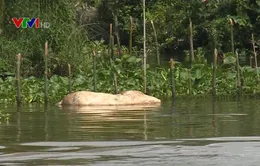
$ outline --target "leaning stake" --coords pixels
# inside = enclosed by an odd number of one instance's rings
[[[17,79],[16,77],[17,81],[17,103],[19,107],[21,104],[22,97],[21,86],[21,80],[20,76],[21,76],[20,72],[21,62],[21,54],[20,52],[17,56],[17,70],[16,75]]]
[[[72,90],[71,85],[71,66],[72,65],[68,64],[68,68],[69,82],[69,93],[71,93],[71,88]]]
[[[174,61],[172,57],[170,60],[170,68],[171,80],[171,84],[172,98],[172,102],[174,102],[175,96],[175,90],[174,75]]]
[[[216,96],[216,75],[217,61],[217,53],[218,55],[217,50],[215,47],[214,52],[214,57],[213,66],[213,70],[212,85],[212,90],[213,98],[217,97]]]
[[[96,52],[97,51],[93,50],[93,69],[94,83],[94,92],[98,91],[97,90],[97,80],[96,67]]]
[[[45,64],[45,70],[44,75],[45,73],[44,87],[45,91],[44,92],[44,100],[46,104],[48,101],[48,41],[46,41],[45,44],[45,54],[44,58]]]
[[[240,68],[238,54],[237,50],[236,52],[236,61],[237,75],[237,93],[239,97],[241,93],[242,92],[241,83]]]

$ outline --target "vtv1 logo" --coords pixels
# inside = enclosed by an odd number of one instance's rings
[[[14,23],[17,28],[29,28],[27,27],[32,28],[35,24],[35,28],[48,28],[50,27],[50,23],[46,22],[40,22],[40,19],[38,18],[33,18],[31,19],[27,17],[22,17],[24,18],[12,18],[13,23]]]

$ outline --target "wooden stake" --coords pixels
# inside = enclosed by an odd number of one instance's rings
[[[113,65],[115,64],[115,58],[116,60],[114,53],[114,38],[112,35],[111,42],[111,59],[112,57],[111,62],[112,62],[111,65]],[[117,80],[117,76],[115,71],[115,67],[113,66],[113,75],[114,89],[114,93],[117,94],[118,92]]]
[[[132,47],[133,33],[133,19],[131,15],[130,17],[130,33],[129,46],[129,51],[130,57],[132,54]]]
[[[72,90],[71,85],[71,66],[72,65],[68,64],[68,68],[69,82],[69,93],[71,93],[71,88]]]
[[[236,62],[237,76],[237,88],[238,96],[240,96],[242,91],[241,82],[240,69],[239,60],[238,53],[236,50]]]
[[[216,73],[217,63],[217,59],[218,53],[216,47],[214,50],[214,57],[213,66],[213,70],[212,85],[212,93],[214,99],[216,96]]]
[[[20,79],[21,75],[20,69],[21,67],[21,59],[22,57],[20,52],[17,56],[17,70],[16,74],[17,86],[17,102],[18,108],[21,104],[22,100],[21,83],[21,77]]]
[[[96,50],[93,50],[93,69],[94,83],[94,92],[98,91],[97,90],[97,80],[96,65]]]
[[[194,55],[193,40],[193,27],[191,18],[189,16],[189,24],[190,38],[190,60],[191,66],[193,62],[195,58],[194,59]]]
[[[170,60],[170,68],[171,80],[171,84],[172,98],[172,103],[174,103],[175,97],[175,89],[174,74],[174,61],[172,57]]]
[[[143,84],[144,88],[144,93],[147,93],[147,89],[146,84],[147,80],[146,82],[146,67],[147,69],[146,65],[147,61],[146,63],[147,59],[146,50],[146,24],[145,9],[145,0],[143,0],[143,38],[144,36],[143,45],[144,49],[143,58],[143,74],[144,86]]]
[[[112,35],[113,30],[113,26],[114,25],[110,24],[110,38],[111,40],[111,38],[113,34]],[[110,41],[110,42],[111,42],[112,41]]]
[[[48,41],[46,41],[45,44],[45,54],[44,58],[45,64],[45,70],[44,75],[45,73],[44,90],[45,88],[44,95],[44,102],[47,103],[48,101]]]
[[[110,34],[109,45],[111,48],[111,43],[112,45],[111,41],[113,34],[113,26],[114,25],[110,24]],[[110,51],[112,50],[108,49],[108,51],[109,55],[111,52]]]

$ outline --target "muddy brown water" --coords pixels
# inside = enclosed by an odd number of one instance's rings
[[[131,110],[116,111],[110,110],[97,110],[93,111],[83,110],[77,111],[70,109],[61,109],[55,106],[50,105],[46,107],[36,104],[23,106],[18,114],[16,105],[0,105],[0,109],[8,111],[11,115],[9,122],[0,124],[0,165],[28,165],[32,166],[37,165],[61,165],[126,166],[138,166],[165,165],[184,166],[188,165],[201,166],[206,166],[210,165],[219,166],[227,165],[232,166],[244,165],[249,166],[259,165],[260,161],[260,100],[249,100],[241,102],[231,101],[223,101],[213,102],[205,100],[192,100],[190,101],[177,101],[174,107],[168,102],[164,102],[162,107],[154,110],[139,110],[135,111]]]

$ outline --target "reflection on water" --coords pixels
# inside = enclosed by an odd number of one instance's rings
[[[20,108],[18,113],[16,106],[0,106],[11,113],[11,118],[9,123],[4,123],[0,125],[0,165],[103,165],[195,165],[258,165],[260,154],[260,133],[260,117],[259,113],[260,101],[228,102],[214,102],[202,100],[195,100],[193,101],[177,101],[173,108],[170,103],[164,102],[161,108],[152,109],[150,108],[141,108],[135,111],[128,108],[118,110],[99,108],[95,110],[91,110],[87,107],[79,109],[71,108],[60,108],[53,106],[31,105],[25,105]]]

